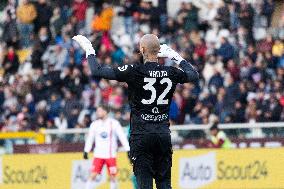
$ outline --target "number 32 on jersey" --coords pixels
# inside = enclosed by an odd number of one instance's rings
[[[151,91],[151,95],[150,99],[146,100],[147,99],[142,99],[141,103],[142,102],[144,104],[151,104],[156,101],[157,94],[156,90],[153,85],[156,83],[156,78],[144,78],[144,82],[148,83],[142,87],[146,90],[147,90]],[[172,81],[168,78],[162,78],[164,79],[160,80],[160,84],[168,83],[166,88],[163,92],[158,98],[157,101],[157,105],[161,105],[168,104],[168,99],[164,99],[170,90],[172,86]]]

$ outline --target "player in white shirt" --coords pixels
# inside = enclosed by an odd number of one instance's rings
[[[88,154],[91,150],[94,142],[95,144],[94,153],[94,157],[91,170],[91,174],[90,178],[87,182],[86,189],[94,189],[96,186],[96,178],[101,172],[104,165],[106,164],[110,178],[110,189],[117,189],[116,174],[117,174],[116,157],[118,145],[117,140],[119,139],[125,150],[125,151],[129,151],[130,149],[128,141],[119,122],[116,120],[108,117],[108,108],[104,106],[98,107],[96,112],[97,120],[91,123],[87,139],[85,143],[84,152],[84,159],[88,159]]]

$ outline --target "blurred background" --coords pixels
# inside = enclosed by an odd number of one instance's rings
[[[278,0],[115,0],[111,1],[95,0],[1,0],[0,7],[0,154],[31,153],[80,152],[91,121],[96,119],[94,112],[99,104],[108,104],[111,109],[111,115],[120,121],[127,133],[130,117],[126,84],[91,77],[84,53],[71,39],[74,35],[81,34],[88,36],[96,50],[97,60],[101,63],[114,66],[139,63],[138,44],[140,37],[146,33],[154,33],[159,37],[161,42],[169,45],[195,66],[200,74],[199,82],[177,86],[171,106],[170,115],[174,149],[218,148],[223,146],[215,146],[209,129],[213,123],[219,123],[217,131],[222,131],[231,143],[230,148],[257,148],[268,147],[281,148],[284,144],[284,0]],[[159,62],[164,65],[175,66],[172,61],[166,59]]]

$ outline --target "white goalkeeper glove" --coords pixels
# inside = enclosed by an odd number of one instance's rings
[[[158,54],[158,57],[161,57],[168,58],[174,61],[176,64],[180,64],[181,61],[184,60],[179,54],[167,45],[165,44],[163,44],[160,46],[160,50]]]
[[[88,57],[90,55],[96,55],[95,50],[93,48],[91,43],[85,36],[81,35],[77,35],[72,38],[72,39],[76,41],[86,53],[86,57]]]

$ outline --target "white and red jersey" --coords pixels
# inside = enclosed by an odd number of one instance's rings
[[[126,136],[120,124],[117,120],[110,118],[108,118],[104,120],[100,119],[95,121],[91,123],[88,136],[86,141],[85,144],[84,151],[86,152],[90,152],[92,148],[94,142],[95,142],[94,155],[95,158],[104,158],[102,159],[116,158],[117,151],[118,145],[117,140],[119,139],[125,150],[128,151],[130,150],[129,144]]]

